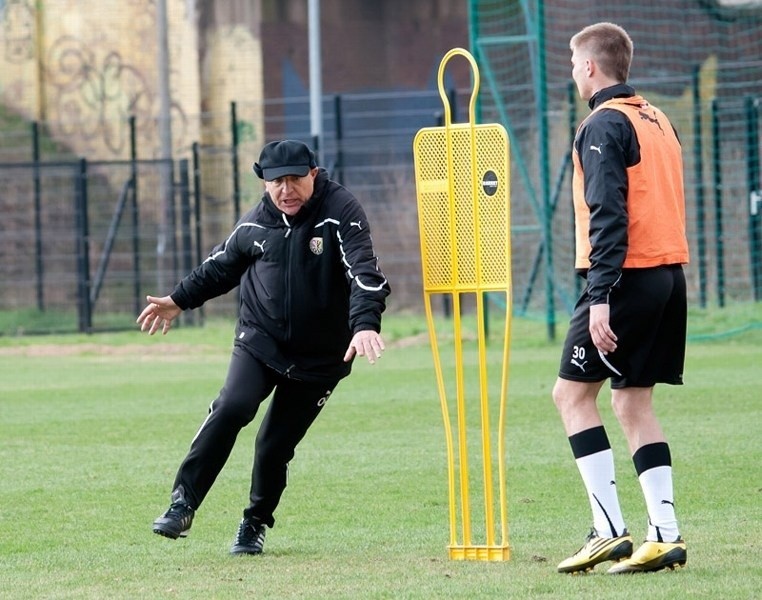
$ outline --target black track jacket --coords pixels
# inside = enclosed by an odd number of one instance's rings
[[[191,309],[240,285],[240,302],[236,341],[273,369],[292,378],[307,381],[334,381],[349,374],[351,367],[343,358],[352,336],[360,330],[380,331],[381,317],[390,288],[378,266],[365,213],[357,199],[345,188],[329,179],[326,171],[321,168],[316,176],[313,196],[294,217],[289,217],[277,209],[268,194],[241,219],[227,240],[213,249],[209,257],[178,284],[170,296],[181,309]]]

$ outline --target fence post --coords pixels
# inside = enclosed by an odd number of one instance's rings
[[[539,67],[535,80],[536,98],[536,108],[538,113],[539,159],[539,171],[542,200],[542,238],[545,244],[544,258],[547,334],[550,342],[556,339],[555,288],[553,258],[553,236],[550,179],[550,153],[549,149],[550,133],[548,114],[548,101],[546,53],[546,28],[544,3],[540,2],[537,7],[537,15],[535,27],[538,52],[537,63]]]
[[[323,165],[321,156],[320,137],[319,135],[312,135],[311,138],[312,142],[311,143],[312,149],[315,154],[317,165]]]
[[[570,157],[573,155],[574,148],[573,148],[577,127],[577,112],[576,107],[577,89],[574,81],[570,81],[567,86],[567,101],[569,109],[569,120],[568,124],[569,130],[569,137],[568,150]],[[576,231],[573,204],[573,200],[569,200],[572,207],[572,218],[570,219],[571,233],[571,255],[573,258],[572,263],[573,265],[576,257]],[[580,297],[582,290],[582,278],[575,275],[573,278],[574,284],[574,300]],[[571,177],[573,181],[574,166],[572,161],[571,172]]]
[[[715,97],[711,103],[712,139],[712,162],[714,198],[715,234],[715,246],[717,269],[717,295],[719,308],[725,307],[725,275],[724,258],[722,178],[721,143],[719,107],[718,101]]]
[[[694,172],[696,204],[699,286],[699,303],[701,308],[705,308],[707,303],[706,246],[704,193],[703,170],[703,146],[700,91],[700,66],[695,66],[693,70],[692,81],[694,150]]]
[[[192,249],[191,226],[190,186],[189,167],[189,163],[188,159],[181,159],[179,165],[179,174],[180,210],[181,232],[181,259],[182,268],[185,273],[189,273],[192,269]],[[185,311],[185,322],[188,324],[194,324],[195,318],[193,311]]]
[[[191,271],[193,267],[192,262],[191,214],[190,189],[189,163],[188,159],[181,159],[179,164],[180,174],[180,204],[181,226],[182,252],[182,270],[186,273]]]
[[[447,319],[452,318],[452,296],[449,294],[441,294],[443,316]],[[444,111],[437,111],[435,114],[435,123],[437,127],[444,127]],[[452,97],[450,101],[451,107],[451,115],[455,112],[452,106]]]
[[[34,206],[35,246],[35,252],[37,307],[40,312],[45,311],[44,294],[44,273],[42,240],[41,207],[40,153],[38,122],[35,121],[31,124],[32,130],[32,148],[33,160]]]
[[[231,132],[232,138],[231,156],[232,166],[233,200],[234,204],[234,226],[240,218],[240,185],[239,162],[239,135],[237,115],[237,106],[234,100],[230,105]]]
[[[759,100],[747,95],[746,100],[747,132],[747,176],[749,199],[749,234],[753,297],[756,302],[762,300],[762,240],[760,236],[760,222],[759,205],[762,200],[760,187],[759,122],[757,110],[758,110]]]
[[[135,315],[140,312],[142,305],[141,290],[140,253],[139,222],[139,212],[137,182],[138,174],[137,165],[136,122],[135,115],[129,117],[130,147],[130,168],[132,239],[133,269],[133,289],[134,309]]]
[[[451,119],[453,123],[457,122],[458,117],[457,94],[457,90],[451,87],[448,93],[448,98],[451,109]]]
[[[336,149],[335,172],[333,178],[340,184],[344,185],[343,168],[343,150],[342,145],[343,137],[342,114],[342,96],[337,93],[334,97],[334,117],[335,133]]]
[[[171,186],[168,206],[169,212],[168,218],[170,235],[168,235],[168,242],[170,247],[171,257],[172,279],[177,282],[182,275],[180,272],[179,251],[178,250],[179,246],[177,236],[177,198],[178,184],[175,180],[175,161],[172,159],[167,159],[168,165],[167,169],[170,177]]]
[[[200,175],[199,146],[198,142],[193,142],[192,147],[193,192],[194,206],[195,236],[195,264],[198,265],[202,263],[202,241],[201,210],[201,184]],[[204,306],[198,308],[199,324],[204,324]]]
[[[78,320],[79,332],[88,333],[92,332],[92,307],[90,297],[90,292],[89,237],[87,183],[87,161],[84,157],[78,161],[78,166],[75,176],[75,207],[77,260]]]

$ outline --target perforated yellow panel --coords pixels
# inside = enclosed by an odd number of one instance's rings
[[[426,291],[477,291],[504,290],[510,286],[510,193],[508,136],[500,124],[474,125],[456,124],[449,127],[424,128],[419,131],[414,141],[415,168],[421,241],[424,287]]]
[[[423,274],[425,308],[444,423],[447,453],[450,536],[449,557],[455,560],[508,560],[506,480],[505,475],[505,408],[507,399],[511,310],[510,194],[508,135],[500,124],[476,125],[474,121],[475,104],[479,82],[478,68],[473,58],[466,50],[455,48],[448,52],[439,65],[439,90],[444,106],[444,127],[420,129],[414,140],[415,169]],[[469,110],[469,123],[452,125],[448,98],[443,85],[445,64],[458,54],[471,63],[474,85]],[[505,292],[502,366],[488,361],[486,333],[486,292]],[[442,294],[451,300],[454,368],[445,375],[431,303],[432,295]],[[465,295],[474,296],[476,306],[477,358],[478,374],[464,368],[467,363],[473,364],[473,348],[464,347],[464,333],[461,318],[461,298]],[[476,472],[479,465],[482,474],[483,526],[476,532],[478,517],[471,518],[472,499],[477,499],[479,487],[469,474],[472,466]],[[478,425],[481,453],[469,452],[469,432],[475,424],[474,400],[478,400]],[[490,397],[490,391],[500,384],[499,398]],[[474,383],[478,384],[478,398],[473,397]],[[494,464],[497,471],[497,495],[495,491]],[[500,375],[499,382],[495,380],[491,373]],[[497,453],[492,449],[496,439]]]

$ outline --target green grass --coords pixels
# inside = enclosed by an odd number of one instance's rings
[[[447,559],[448,530],[444,435],[424,322],[414,316],[387,320],[388,350],[377,366],[357,363],[354,374],[343,382],[297,452],[274,529],[269,530],[264,557],[230,557],[227,552],[247,497],[253,440],[259,419],[241,433],[231,458],[199,512],[188,540],[171,541],[151,534],[150,524],[166,507],[173,476],[225,375],[233,324],[209,324],[204,329],[184,328],[153,338],[135,332],[41,337],[0,338],[0,598],[426,598],[648,598],[755,598],[762,586],[758,559],[762,537],[759,366],[762,355],[762,331],[754,328],[730,337],[690,342],[685,386],[657,388],[657,408],[673,450],[678,517],[689,548],[688,568],[675,572],[613,578],[601,571],[579,577],[557,575],[554,565],[581,544],[591,522],[585,495],[550,395],[561,345],[545,341],[545,324],[521,320],[514,321],[507,439],[510,561],[502,563],[458,562]],[[645,509],[622,436],[603,398],[601,404],[617,459],[618,483],[625,516],[637,540],[645,534]],[[713,316],[691,316],[699,330],[714,331]],[[723,331],[735,329],[722,318]],[[401,340],[418,335],[412,344]]]

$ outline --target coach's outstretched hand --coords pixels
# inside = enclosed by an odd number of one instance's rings
[[[148,331],[149,335],[153,335],[161,326],[163,334],[167,334],[171,327],[172,321],[181,314],[182,310],[177,306],[170,296],[160,297],[147,296],[148,305],[143,310],[138,317],[136,322],[141,326],[141,331]]]

